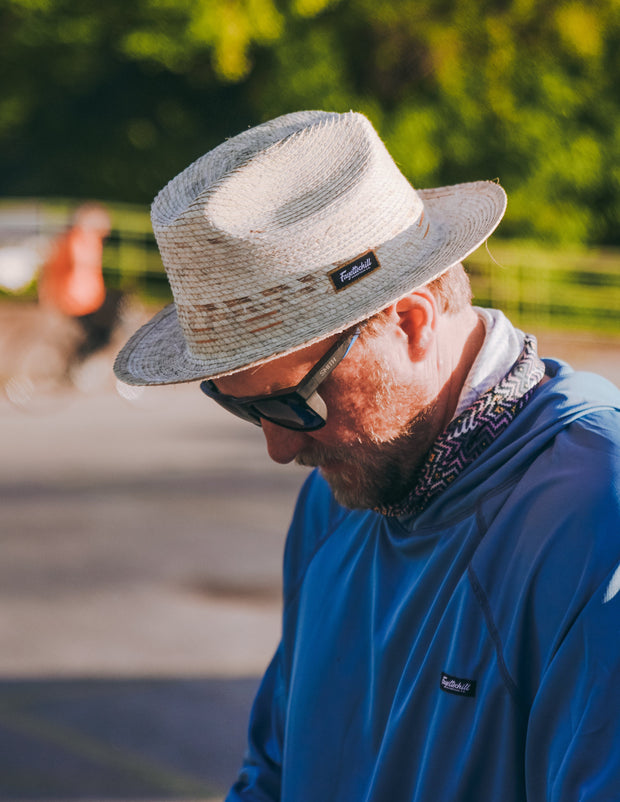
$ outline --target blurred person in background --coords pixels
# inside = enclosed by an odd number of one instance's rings
[[[77,208],[73,216],[70,226],[56,238],[45,261],[42,265],[38,282],[38,295],[40,304],[76,321],[80,328],[80,337],[74,353],[70,355],[71,363],[78,364],[108,344],[119,314],[120,294],[105,288],[102,265],[103,244],[111,229],[110,215],[104,206],[96,203],[86,203]]]
[[[135,333],[116,359],[116,375],[133,386],[199,381],[204,394],[245,421],[261,426],[271,458],[315,467],[301,490],[285,548],[282,637],[251,712],[248,752],[227,800],[306,802],[567,802],[620,800],[620,392],[604,379],[539,356],[535,338],[515,328],[499,310],[475,308],[461,261],[487,239],[503,217],[507,198],[498,183],[482,181],[417,191],[403,177],[368,120],[363,115],[302,112],[278,118],[233,137],[191,165],[163,189],[153,203],[152,222],[175,300]]]

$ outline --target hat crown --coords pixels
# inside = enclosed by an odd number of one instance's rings
[[[400,173],[371,125],[361,114],[347,114],[304,128],[262,151],[255,154],[253,158],[221,178],[207,202],[206,210],[211,223],[230,236],[245,238],[252,234],[277,236],[280,229],[292,246],[298,238],[304,239],[304,230],[312,229],[328,218],[333,222],[333,218],[344,206],[348,219],[347,230],[355,229],[351,216],[357,203],[367,226],[377,204],[365,208],[361,205],[375,193],[380,194],[388,184],[397,210],[397,197],[400,193],[400,213],[403,225],[411,222],[411,208],[420,207],[413,189]],[[311,239],[318,239],[314,231]],[[396,192],[394,181],[399,185]]]
[[[169,182],[156,196],[151,209],[152,224],[156,230],[175,223],[179,217],[188,211],[189,206],[205,192],[213,191],[217,186],[218,182],[249,161],[259,153],[300,130],[307,125],[339,116],[325,112],[298,112],[283,116],[249,129],[225,141],[198,159]]]
[[[369,121],[360,113],[301,112],[281,117],[233,137],[202,157],[171,181],[156,197],[151,212],[155,235],[164,245],[163,258],[171,257],[172,267],[176,264],[174,249],[168,251],[170,232],[175,237],[174,228],[190,222],[212,236],[200,242],[201,249],[218,243],[217,236],[248,242],[255,235],[264,242],[266,236],[284,228],[290,244],[292,235],[303,236],[303,227],[311,217],[314,223],[345,205],[347,216],[351,216],[350,202],[357,204],[358,219],[364,217],[364,223],[384,205],[383,193],[387,191],[393,203],[389,218],[397,211],[401,225],[407,225],[421,210],[422,204],[411,186],[400,172]],[[350,218],[346,229],[355,228]]]

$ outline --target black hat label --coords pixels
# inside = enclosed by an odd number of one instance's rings
[[[329,276],[336,290],[339,291],[344,289],[360,279],[364,277],[380,267],[380,265],[373,251],[369,251],[354,260],[338,267],[330,272]]]

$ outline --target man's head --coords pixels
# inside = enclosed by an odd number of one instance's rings
[[[349,507],[385,508],[402,499],[426,451],[452,415],[462,385],[483,338],[479,320],[470,306],[469,282],[460,264],[450,269],[445,277],[402,297],[357,328],[269,362],[209,381],[209,395],[225,404],[247,404],[262,427],[270,457],[281,464],[294,460],[301,465],[318,466],[340,502]],[[296,423],[304,418],[296,413],[294,425],[289,425],[286,414],[279,411],[280,400],[300,388],[334,350],[338,355],[336,362],[310,399],[314,408],[322,408],[323,420],[305,429]]]
[[[161,384],[201,380],[208,393],[244,415],[262,424],[272,458],[320,465],[345,504],[376,507],[389,502],[446,421],[472,347],[477,323],[470,306],[469,284],[458,263],[490,235],[503,215],[506,193],[495,183],[483,181],[417,192],[402,175],[368,120],[357,113],[300,112],[275,119],[224,142],[171,181],[155,199],[152,210],[153,226],[175,300],[133,336],[116,359],[116,376],[130,384]],[[285,391],[290,409],[300,404],[299,422],[288,428],[271,395]],[[360,339],[340,344],[361,323]],[[321,382],[318,400],[311,396],[315,377]],[[309,396],[296,400],[301,380]],[[303,424],[306,406],[312,430]]]
[[[496,227],[505,209],[505,193],[497,184],[487,181],[416,191],[400,172],[367,118],[357,113],[298,112],[272,120],[228,140],[187,168],[159,193],[152,207],[153,226],[175,300],[132,338],[119,355],[115,367],[118,377],[129,384],[160,384],[215,378],[275,359],[337,334],[377,313],[410,290],[428,284],[473,251]]]

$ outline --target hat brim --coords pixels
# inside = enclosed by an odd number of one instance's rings
[[[115,359],[114,372],[122,382],[132,385],[165,385],[216,378],[267,362],[302,348],[347,328],[375,314],[406,293],[431,281],[475,251],[491,234],[500,222],[506,207],[506,194],[498,183],[481,181],[417,191],[424,203],[425,217],[396,236],[372,249],[383,267],[371,284],[367,284],[365,293],[348,293],[347,303],[334,303],[334,313],[325,315],[324,328],[307,335],[300,328],[298,342],[279,345],[276,338],[267,349],[261,344],[262,350],[228,353],[217,359],[200,359],[190,352],[173,303],[165,307],[131,337]],[[389,266],[397,263],[399,268],[390,270]]]

